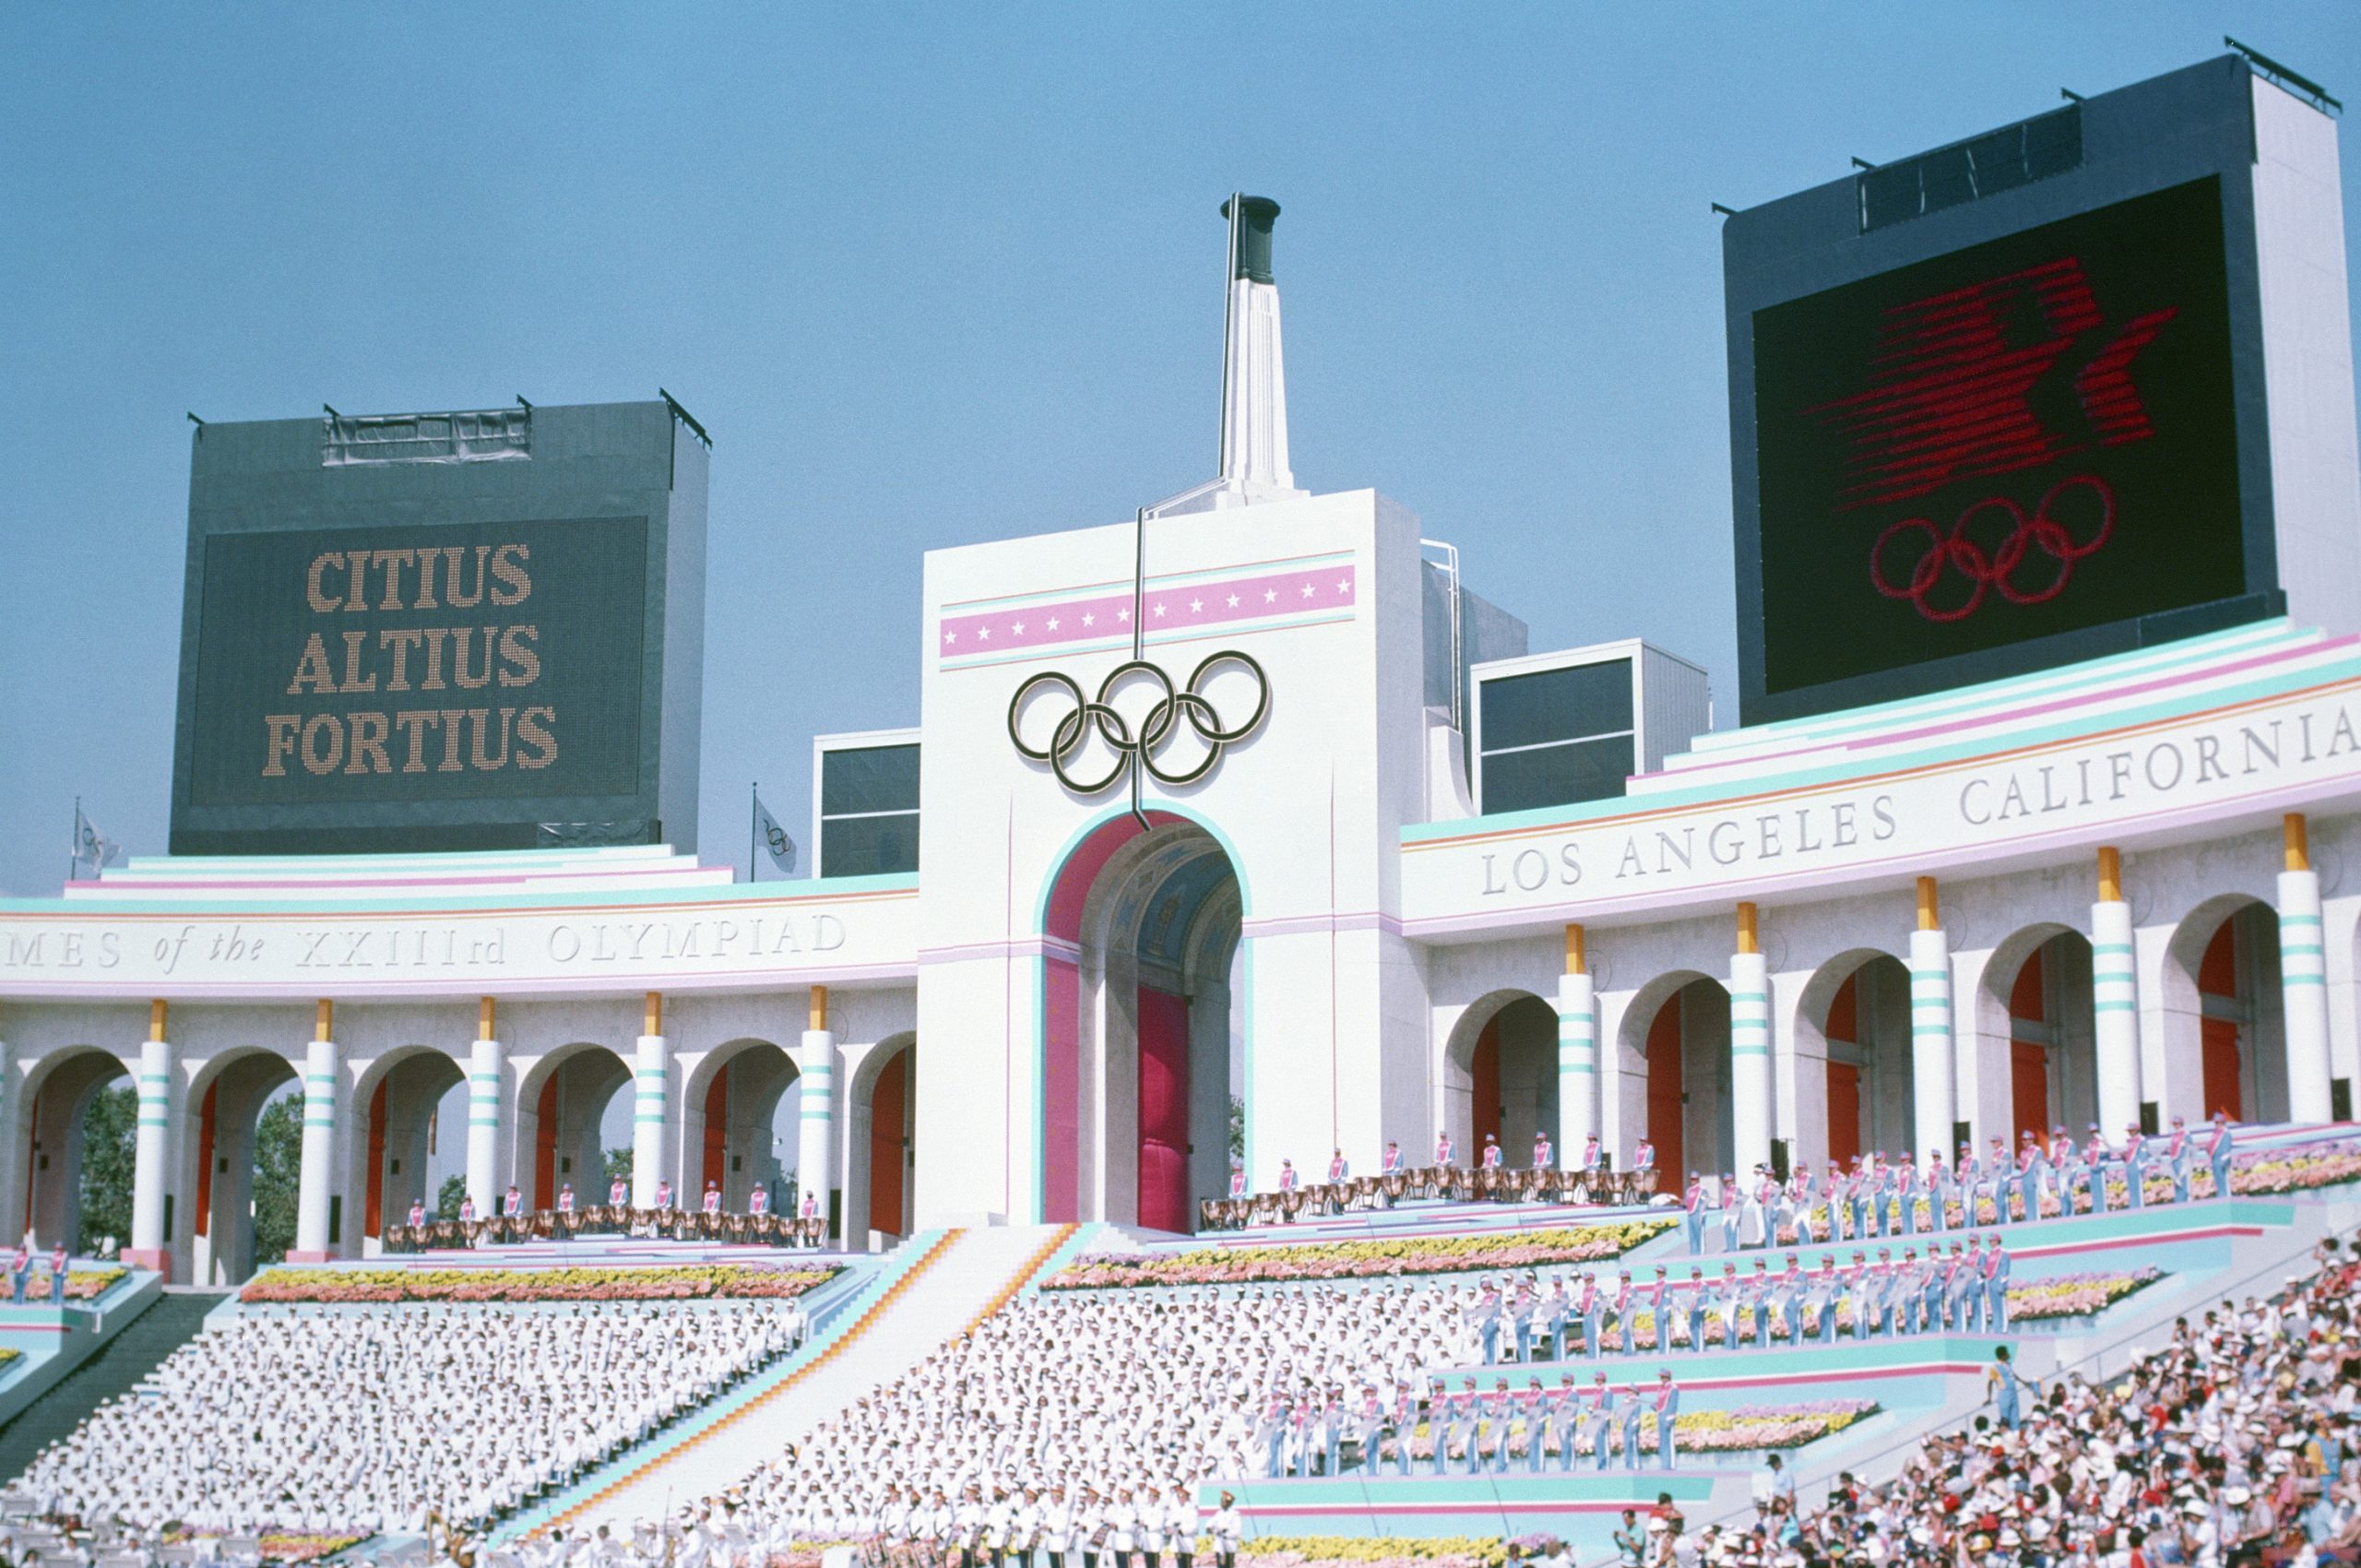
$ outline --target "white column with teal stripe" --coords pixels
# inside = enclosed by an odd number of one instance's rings
[[[1756,1165],[1770,1165],[1774,1124],[1770,989],[1765,956],[1759,952],[1733,954],[1730,969],[1730,1049],[1735,1170],[1743,1181]],[[1663,1179],[1666,1190],[1679,1191],[1686,1172],[1667,1172]],[[1689,1163],[1705,1169],[1698,1158]]]
[[[2092,927],[2094,1028],[2098,1120],[2106,1138],[2119,1143],[2127,1129],[2139,1122],[2142,1092],[2132,920],[2129,903],[2120,899],[2102,899],[2093,905]]]
[[[165,1247],[165,1202],[169,1178],[171,1095],[173,1052],[169,1040],[149,1039],[141,1045],[136,1087],[137,1116],[135,1145],[135,1170],[131,1246],[136,1251],[153,1253]]]
[[[504,1087],[504,1048],[498,1039],[478,1039],[472,1045],[469,1074],[469,1115],[466,1148],[466,1184],[479,1218],[499,1214],[505,1188],[500,1178],[499,1158],[505,1101]]]
[[[669,1134],[672,1123],[669,1039],[661,1034],[644,1034],[637,1038],[635,1061],[635,1113],[634,1120],[632,1199],[635,1207],[650,1208],[656,1206],[658,1183],[665,1179],[669,1164]]]
[[[2319,879],[2316,871],[2283,871],[2278,877],[2281,966],[2289,1119],[2299,1122],[2328,1121],[2331,1114],[2331,1061]]]
[[[797,1169],[799,1194],[797,1214],[801,1214],[801,1194],[816,1194],[820,1215],[825,1218],[835,1180],[835,1106],[837,1075],[836,1035],[828,1029],[805,1029],[797,1057],[800,1112]]]
[[[1909,953],[1915,1148],[1922,1158],[1929,1151],[1949,1154],[1956,1117],[1956,1065],[1951,965],[1947,932],[1939,926],[1912,932]]]
[[[338,1047],[333,1039],[314,1039],[305,1051],[300,1182],[295,1252],[325,1259],[329,1248],[329,1218],[338,1094]]]
[[[1560,977],[1557,1004],[1559,1023],[1560,1124],[1555,1142],[1560,1168],[1578,1167],[1586,1138],[1599,1134],[1601,1101],[1594,986],[1589,973],[1565,973]]]

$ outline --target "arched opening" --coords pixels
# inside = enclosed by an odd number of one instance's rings
[[[2011,938],[1996,950],[1986,984],[2007,1012],[2012,1140],[2030,1131],[2046,1137],[2058,1125],[2079,1128],[2096,1119],[2097,1099],[2091,944],[2082,933],[2060,926],[2044,926]]]
[[[614,1096],[632,1081],[632,1068],[612,1049],[579,1042],[560,1049],[536,1064],[520,1084],[516,1127],[516,1184],[528,1208],[552,1209],[562,1188],[571,1185],[580,1206],[606,1202],[609,1158],[604,1131]],[[618,1146],[628,1156],[628,1134]]]
[[[1462,1016],[1446,1055],[1445,1124],[1470,1164],[1478,1161],[1487,1135],[1499,1139],[1505,1165],[1519,1170],[1529,1164],[1536,1132],[1545,1132],[1555,1141],[1559,1132],[1558,1016],[1554,1006],[1528,991],[1501,991],[1483,997]]]
[[[1849,954],[1827,965],[1808,988],[1804,1004],[1808,1018],[1817,1026],[1825,1048],[1826,1159],[1850,1162],[1870,1149],[1891,1154],[1910,1152],[1916,1131],[1909,978],[1907,967],[1892,955],[1877,954],[1865,957]]]
[[[460,1111],[456,1123],[445,1121],[445,1108],[454,1090],[465,1083],[465,1073],[453,1057],[432,1047],[410,1045],[374,1060],[357,1084],[353,1171],[346,1191],[359,1194],[362,1247],[368,1253],[381,1245],[386,1227],[408,1225],[413,1201],[433,1217],[441,1213],[442,1196],[433,1170],[440,1166],[465,1170],[465,1111]]]
[[[2234,896],[2206,901],[2186,917],[2168,945],[2165,1004],[2168,1019],[2182,1007],[2196,1016],[2196,1076],[2201,1087],[2200,1115],[2209,1117],[2218,1110],[2239,1121],[2278,1122],[2289,1119],[2278,921],[2274,910],[2258,899]],[[2168,1042],[2167,1059],[2179,1055]],[[2307,1114],[2325,1115],[2325,1106]]]
[[[1240,944],[1243,895],[1234,864],[1204,827],[1169,814],[1151,813],[1147,830],[1129,815],[1111,820],[1083,838],[1050,889],[1044,922],[1048,935],[1072,944],[1072,958],[1054,952],[1045,962],[1042,1212],[1049,1220],[1105,1219],[1161,1230],[1192,1231],[1199,1201],[1227,1191],[1229,1088],[1234,1061],[1230,975]]]
[[[36,1063],[19,1097],[17,1134],[10,1142],[25,1160],[23,1230],[45,1246],[62,1238],[77,1250],[94,1249],[110,1237],[119,1244],[129,1244],[137,1099],[129,1071],[120,1058],[97,1048],[75,1048],[49,1054]]]
[[[696,1207],[709,1183],[719,1189],[725,1212],[746,1212],[753,1191],[764,1187],[773,1213],[789,1213],[786,1178],[794,1165],[792,1135],[782,1139],[777,1125],[780,1108],[801,1075],[792,1059],[777,1044],[759,1039],[739,1039],[723,1044],[700,1062],[684,1085],[679,1193],[683,1205]],[[595,1196],[604,1202],[603,1188]]]
[[[1731,1081],[1729,992],[1719,980],[1694,974],[1662,978],[1641,990],[1625,1028],[1641,1031],[1627,1046],[1644,1059],[1646,1090],[1643,1126],[1662,1176],[1661,1190],[1675,1191],[1689,1173],[1729,1174],[1736,1159]]]
[[[282,1261],[292,1244],[301,1174],[303,1102],[296,1067],[274,1051],[256,1048],[226,1052],[208,1061],[190,1084],[182,1141],[195,1176],[180,1189],[193,1194],[191,1230],[192,1279],[202,1284],[231,1287],[244,1282],[257,1268]]]

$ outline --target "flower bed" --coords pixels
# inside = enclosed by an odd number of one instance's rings
[[[92,1301],[126,1277],[127,1270],[119,1266],[106,1265],[88,1269],[68,1267],[65,1295],[69,1301]]]
[[[737,1264],[721,1265],[457,1270],[349,1270],[282,1267],[267,1270],[242,1289],[240,1301],[251,1303],[298,1303],[607,1301],[706,1299],[792,1298],[824,1284],[838,1271],[835,1265],[786,1267]]]
[[[349,1549],[367,1538],[358,1535],[335,1536],[292,1533],[270,1533],[259,1537],[259,1552],[265,1561],[292,1563],[311,1562]]]
[[[1652,1218],[1492,1236],[1428,1237],[1236,1248],[1199,1248],[1162,1253],[1098,1253],[1079,1258],[1043,1282],[1043,1289],[1068,1289],[1285,1282],[1500,1270],[1595,1262],[1614,1258],[1672,1228],[1671,1218]]]
[[[1362,1568],[1498,1568],[1506,1559],[1506,1542],[1497,1538],[1316,1537],[1264,1537],[1242,1544],[1237,1559],[1240,1568],[1324,1568],[1331,1564]]]
[[[2094,1315],[2161,1278],[2160,1270],[2151,1265],[2127,1271],[2107,1271],[2056,1277],[2011,1286],[2008,1292],[2010,1318],[2013,1322]]]

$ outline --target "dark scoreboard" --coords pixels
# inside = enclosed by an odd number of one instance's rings
[[[2305,612],[2334,624],[2340,569],[2308,571],[2306,534],[2283,537],[2274,505],[2273,415],[2266,395],[2259,200],[2255,172],[2264,114],[2298,113],[2236,58],[2224,56],[1734,214],[1724,227],[1741,719],[1752,724],[1884,702],[2141,648],[2282,612],[2306,581],[2320,583]],[[2289,205],[2277,221],[2293,235],[2319,216]]]
[[[370,852],[669,841],[693,849],[703,589],[704,449],[658,404],[204,426],[196,438],[172,837],[174,853]]]
[[[2245,591],[2231,354],[2219,182],[2206,178],[1759,311],[1753,319],[1766,691],[1779,693],[2174,610]]]

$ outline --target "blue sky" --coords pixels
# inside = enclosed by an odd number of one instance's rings
[[[0,891],[55,892],[75,796],[136,853],[165,849],[191,410],[219,421],[361,411],[679,397],[715,434],[702,848],[742,865],[748,779],[801,836],[812,734],[916,720],[922,549],[1105,521],[1211,475],[1217,392],[1221,196],[1240,187],[1277,197],[1295,471],[1311,489],[1382,488],[1463,548],[1470,584],[1530,621],[1536,648],[1642,635],[1709,665],[1726,723],[1733,678],[1726,411],[1717,226],[1707,203],[1743,207],[1899,155],[2208,56],[2229,32],[2361,101],[2361,6],[2127,5],[652,6],[10,6],[0,22]]]

